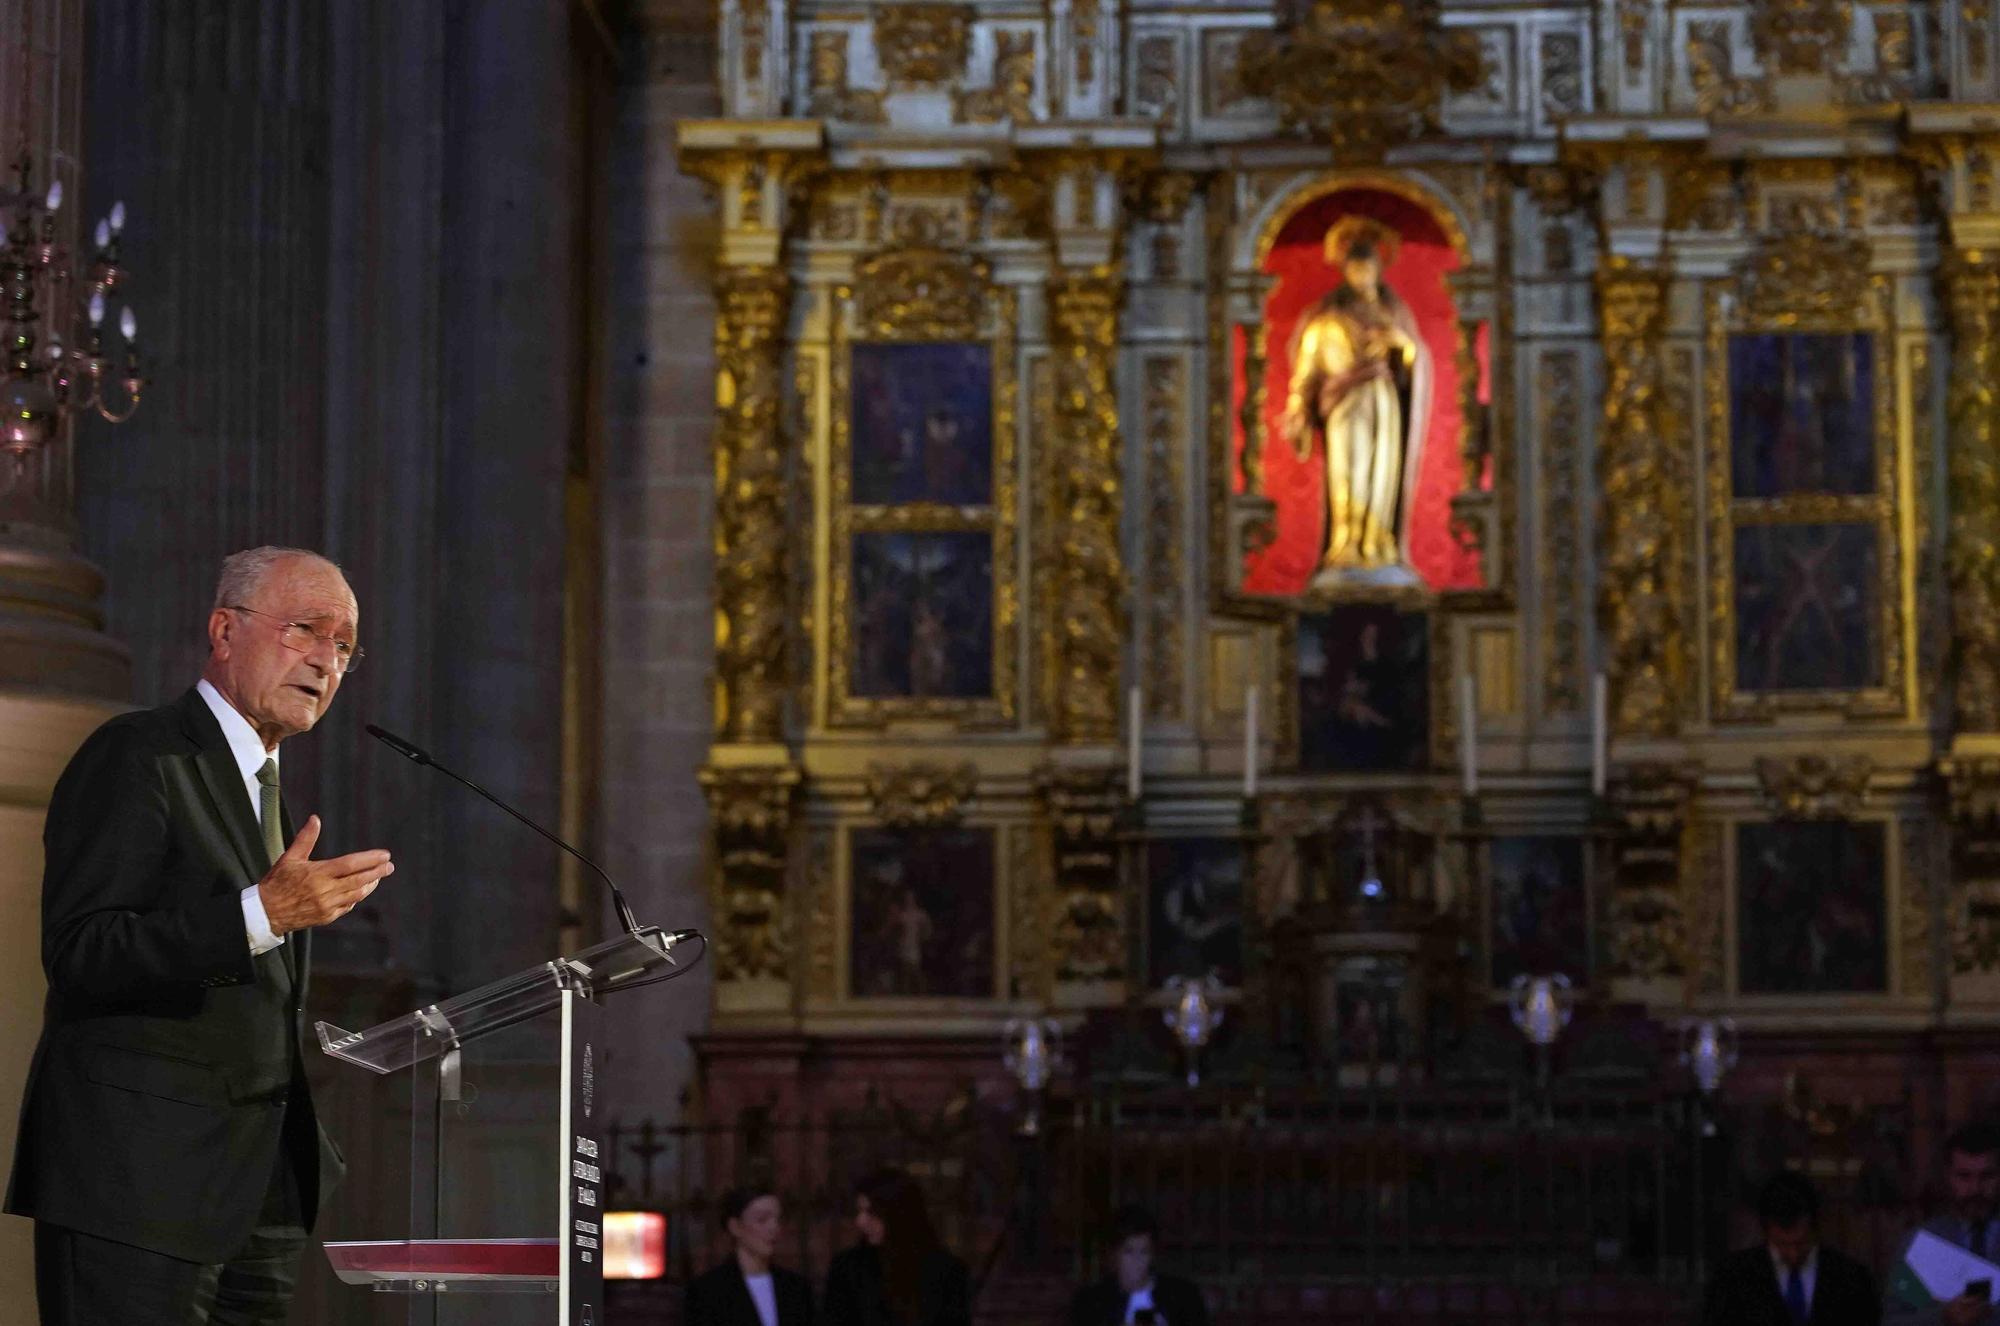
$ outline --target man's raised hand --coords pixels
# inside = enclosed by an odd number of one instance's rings
[[[309,858],[321,832],[320,818],[313,814],[259,884],[259,894],[273,935],[282,936],[292,931],[324,925],[342,917],[373,892],[381,880],[395,871],[388,850],[369,849],[318,862]]]

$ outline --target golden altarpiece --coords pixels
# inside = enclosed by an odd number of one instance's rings
[[[1587,1008],[1664,1028],[1726,1013],[1740,1031],[1742,1097],[1810,1094],[1905,1111],[1920,1134],[1992,1102],[1966,1064],[2000,1041],[2000,5],[1767,0],[1736,4],[1153,0],[724,0],[719,20],[724,116],[678,126],[682,165],[715,186],[715,737],[703,777],[713,814],[716,989],[702,1060],[710,1107],[995,1080],[1008,1019],[1053,1016],[1076,1036],[1096,1016],[1162,1004],[1164,980],[1216,974],[1238,1025],[1318,1060],[1379,1053],[1417,1001],[1370,1003],[1371,932],[1397,939],[1462,1023],[1487,1017],[1515,977],[1563,971]]]

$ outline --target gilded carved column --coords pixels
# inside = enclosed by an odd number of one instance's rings
[[[785,409],[789,371],[787,345],[794,290],[786,269],[786,241],[792,209],[811,201],[797,185],[821,158],[825,133],[818,121],[776,120],[750,122],[685,120],[677,127],[682,166],[715,187],[721,222],[714,336],[716,359],[714,460],[715,738],[700,778],[710,810],[716,1012],[767,1018],[794,1010],[811,965],[794,939],[817,891],[794,880],[794,870],[813,854],[791,851],[804,777],[787,742],[785,720],[795,663],[788,655],[793,554]]]
[[[783,443],[781,425],[783,336],[790,283],[781,269],[729,268],[719,277],[716,333],[718,426],[715,447],[716,513],[714,544],[716,571],[716,651],[719,739],[742,743],[775,743],[781,740],[787,683],[786,634],[787,540]]]
[[[1600,628],[1603,636],[1612,732],[1626,738],[1666,737],[1674,733],[1682,685],[1677,555],[1682,529],[1685,458],[1676,455],[1661,410],[1661,339],[1666,283],[1661,272],[1612,255],[1599,268],[1596,279],[1607,378],[1600,455]],[[1683,873],[1688,799],[1696,780],[1690,769],[1643,761],[1615,769],[1608,802],[1615,822],[1615,874],[1608,906],[1609,952],[1614,976],[1629,997],[1672,1001],[1686,970],[1687,926]]]
[[[1113,374],[1121,284],[1108,265],[1063,274],[1051,286],[1051,327],[1056,359],[1058,440],[1052,474],[1051,511],[1060,556],[1048,622],[1053,678],[1050,694],[1050,726],[1056,741],[1073,744],[1110,743],[1117,738],[1126,585],[1120,545],[1121,483],[1120,437]]]
[[[1947,553],[1956,680],[1953,701],[1953,726],[1959,733],[2000,733],[2000,404],[1993,395],[2000,380],[2000,253],[1960,249],[1948,259],[1943,281],[1954,345],[1950,379],[1948,473],[1950,513]]]
[[[1660,737],[1673,733],[1680,685],[1677,640],[1680,624],[1675,581],[1680,495],[1676,480],[1681,458],[1673,457],[1658,414],[1662,374],[1659,346],[1665,285],[1660,273],[1613,255],[1599,267],[1597,282],[1607,379],[1601,445],[1600,543],[1602,575],[1598,608],[1606,647],[1611,723],[1616,733]]]
[[[1946,259],[1941,282],[1951,322],[1953,346],[1948,405],[1949,430],[1947,464],[1950,515],[1946,550],[1955,681],[1952,699],[1953,752],[1939,764],[1949,793],[1954,885],[1950,905],[1950,956],[1953,975],[1989,985],[2000,970],[2000,454],[2000,404],[1993,384],[2000,379],[2000,252],[1961,246]],[[1992,991],[1969,989],[1965,993],[1992,996]]]

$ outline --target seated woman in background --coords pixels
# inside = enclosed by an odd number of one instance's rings
[[[971,1326],[970,1280],[966,1266],[937,1240],[920,1186],[904,1172],[892,1168],[875,1171],[857,1186],[854,1221],[861,1241],[836,1256],[829,1268],[820,1318],[820,1326]]]

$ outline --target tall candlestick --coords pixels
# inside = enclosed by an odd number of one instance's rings
[[[1140,799],[1142,790],[1142,716],[1141,687],[1134,685],[1128,689],[1128,798],[1135,802]]]
[[[1471,673],[1462,674],[1460,686],[1462,786],[1465,797],[1476,797],[1478,790],[1475,678]]]
[[[1246,698],[1246,717],[1244,738],[1243,796],[1246,800],[1254,798],[1257,791],[1259,741],[1258,737],[1259,701],[1259,688],[1254,684],[1248,687]]]
[[[1601,798],[1606,794],[1608,770],[1608,689],[1606,674],[1600,670],[1593,676],[1592,697],[1592,791],[1594,796]]]

